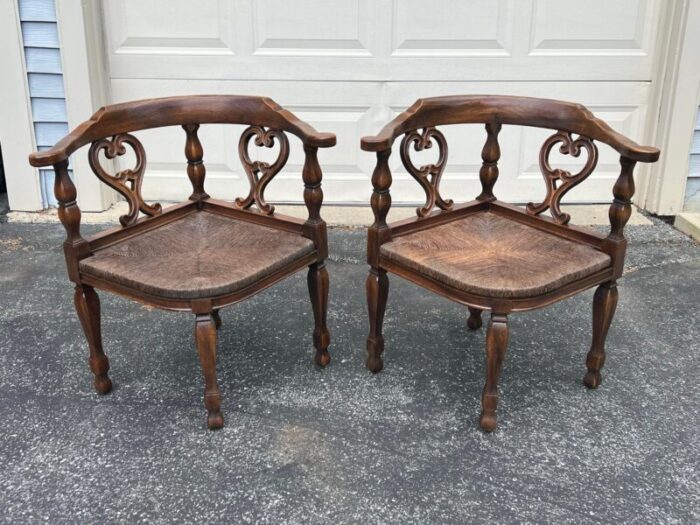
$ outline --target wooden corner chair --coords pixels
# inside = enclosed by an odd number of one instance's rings
[[[313,337],[316,365],[325,366],[331,361],[328,349],[330,338],[326,323],[329,280],[324,261],[327,256],[326,225],[319,215],[323,197],[321,186],[322,173],[317,158],[317,149],[336,145],[334,134],[320,133],[266,97],[212,95],[163,98],[131,102],[104,107],[50,149],[30,155],[32,167],[53,166],[55,170],[55,189],[59,217],[68,234],[64,246],[69,279],[75,283],[75,306],[88,342],[95,389],[103,395],[112,389],[107,355],[103,352],[100,327],[100,303],[95,288],[109,291],[158,308],[195,313],[195,339],[205,383],[204,401],[209,429],[216,429],[224,426],[216,374],[216,333],[221,324],[219,309],[247,298],[307,266],[309,290],[315,322]],[[147,161],[144,148],[132,132],[166,126],[182,126],[185,132],[184,145],[188,174],[193,190],[188,201],[162,210],[160,204],[146,204],[140,192]],[[204,189],[205,169],[202,146],[197,135],[200,124],[246,124],[237,149],[250,184],[249,195],[232,203],[211,199]],[[89,162],[97,177],[120,193],[129,203],[129,212],[120,218],[121,226],[85,238],[80,233],[81,212],[76,202],[77,193],[68,171],[68,158],[75,150],[89,143]],[[305,221],[277,214],[264,197],[265,187],[284,166],[290,153],[287,132],[297,136],[303,143],[305,158],[302,174],[308,217]],[[128,145],[136,156],[136,166],[110,175],[98,160],[101,152],[109,160],[126,153]],[[250,141],[260,148],[279,144],[278,158],[272,163],[252,160],[249,154]]]
[[[377,162],[372,179],[374,190],[370,200],[375,219],[368,232],[368,262],[371,267],[366,284],[370,329],[367,341],[367,366],[374,374],[382,370],[384,343],[382,327],[388,295],[387,271],[469,307],[467,326],[471,329],[482,327],[481,311],[492,311],[486,337],[486,379],[482,397],[481,428],[493,432],[497,424],[498,381],[508,341],[508,314],[539,308],[597,286],[593,302],[593,333],[583,384],[592,389],[601,384],[601,369],[605,360],[604,342],[617,304],[617,280],[622,274],[627,242],[622,231],[631,214],[631,201],[634,191],[633,170],[637,162],[655,162],[659,156],[658,148],[640,146],[612,129],[581,105],[552,100],[502,96],[451,96],[419,100],[383,128],[378,135],[362,138],[362,150],[376,152]],[[530,203],[524,209],[501,202],[494,195],[500,155],[498,135],[502,125],[532,126],[557,130],[541,146],[540,165],[546,186],[546,197],[541,204]],[[614,198],[609,211],[611,230],[607,236],[569,225],[570,216],[559,209],[562,197],[591,174],[597,163],[598,152],[595,140],[609,145],[620,154],[621,171],[612,191]],[[474,201],[456,205],[440,195],[439,183],[447,162],[448,147],[445,138],[436,125],[485,123],[486,135],[480,172],[482,192]],[[395,139],[401,136],[400,155],[404,166],[425,191],[426,204],[417,209],[417,217],[391,224],[385,222],[391,204],[390,189],[392,178],[388,162]],[[577,157],[585,149],[588,159],[579,174],[551,168],[548,155],[557,144],[561,153]],[[431,147],[434,141],[440,151],[436,163],[416,168],[409,155],[411,148],[418,151]],[[552,218],[539,215],[549,208]]]

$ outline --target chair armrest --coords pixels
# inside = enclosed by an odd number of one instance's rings
[[[489,123],[518,125],[547,128],[576,133],[607,144],[623,156],[638,162],[657,162],[660,152],[656,147],[640,145],[614,130],[604,121],[595,117],[584,105],[555,100],[524,97],[480,95],[463,95],[420,99],[382,128],[377,135],[361,138],[361,148],[366,151],[379,151],[390,148],[396,137],[410,130],[432,126],[463,123]]]

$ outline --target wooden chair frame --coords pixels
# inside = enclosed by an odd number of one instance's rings
[[[223,426],[220,395],[216,375],[216,338],[221,322],[218,310],[254,295],[282,279],[308,266],[308,285],[315,321],[313,336],[316,365],[325,366],[331,361],[328,351],[330,337],[326,324],[329,281],[324,261],[328,255],[326,225],[320,216],[323,194],[321,187],[322,173],[317,157],[317,149],[335,146],[336,135],[319,132],[266,97],[203,95],[142,100],[104,107],[62,139],[51,149],[34,153],[28,158],[33,167],[53,166],[56,174],[54,191],[58,202],[58,215],[67,233],[64,249],[69,278],[75,285],[75,306],[88,342],[90,353],[89,362],[97,392],[104,395],[112,389],[112,383],[108,375],[109,363],[102,346],[100,326],[100,303],[95,289],[106,290],[148,305],[169,310],[190,311],[195,315],[195,339],[205,381],[205,402],[208,428],[215,429]],[[112,281],[81,272],[79,262],[112,245],[154,230],[186,216],[202,211],[291,233],[312,240],[314,251],[249,286],[229,294],[186,300],[145,293]],[[182,126],[186,134],[185,149],[187,172],[193,191],[188,201],[163,210],[159,205],[148,205],[142,199],[140,189],[145,167],[145,154],[140,143],[130,132],[165,126]],[[242,160],[251,185],[248,197],[231,203],[213,199],[204,191],[205,171],[202,146],[197,135],[199,124],[249,124],[239,145]],[[81,213],[76,201],[77,193],[68,171],[68,158],[74,151],[90,143],[90,163],[97,176],[122,194],[130,204],[130,212],[120,218],[122,225],[87,237],[82,236],[80,230]],[[308,219],[302,220],[273,213],[273,207],[266,203],[263,195],[265,187],[283,166],[289,152],[285,132],[295,135],[303,142],[305,161],[302,172],[304,201],[308,210]],[[125,152],[125,144],[132,146],[137,158],[137,167],[113,175],[105,174],[96,157],[101,150],[110,159]],[[279,158],[273,165],[251,161],[245,149],[252,138],[257,146],[271,146],[276,139],[280,145]],[[138,219],[139,210],[146,215]]]
[[[367,260],[371,268],[366,283],[370,329],[367,341],[367,368],[375,374],[382,370],[384,345],[382,328],[389,287],[387,272],[391,272],[436,293],[467,306],[470,314],[467,324],[471,330],[480,328],[482,310],[491,310],[486,339],[486,380],[482,397],[481,427],[487,431],[495,430],[497,422],[498,382],[508,341],[508,315],[513,312],[529,310],[542,307],[597,286],[593,303],[593,329],[592,344],[586,360],[587,371],[583,381],[588,388],[596,388],[601,382],[601,369],[605,360],[604,342],[617,304],[617,279],[622,275],[627,242],[622,232],[631,214],[631,199],[634,193],[633,170],[637,162],[655,162],[659,156],[659,149],[639,145],[615,131],[581,105],[560,101],[522,97],[473,95],[429,98],[419,100],[389,123],[375,136],[363,137],[361,149],[376,153],[377,161],[372,180],[374,190],[371,199],[375,222],[369,227]],[[456,289],[382,255],[379,247],[394,239],[463,218],[487,210],[525,225],[600,250],[611,257],[610,266],[552,291],[533,297],[509,298],[482,296]],[[547,195],[543,203],[522,209],[497,200],[493,192],[498,175],[499,146],[498,135],[502,125],[530,126],[558,130],[544,144],[540,153],[540,162],[547,187]],[[595,167],[597,152],[593,140],[608,144],[620,154],[621,171],[612,191],[614,197],[609,212],[611,230],[606,236],[567,224],[570,218],[559,209],[564,194],[587,177]],[[445,166],[447,145],[436,125],[484,123],[487,136],[482,152],[483,163],[480,172],[482,192],[474,201],[459,205],[443,199],[439,192],[439,181]],[[385,221],[391,205],[390,189],[392,177],[388,162],[394,141],[402,135],[401,156],[405,167],[426,191],[426,205],[417,210],[417,217],[390,224]],[[559,142],[563,153],[578,156],[582,148],[587,150],[589,158],[581,172],[574,174],[550,168],[548,158],[550,150]],[[430,147],[436,141],[440,149],[440,157],[435,164],[418,168],[412,165],[406,151],[411,144],[417,150]],[[552,219],[538,215],[549,208],[552,214]],[[435,205],[441,210],[431,212]],[[571,133],[579,134],[575,141]]]

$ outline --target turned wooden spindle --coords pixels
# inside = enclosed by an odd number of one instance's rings
[[[371,267],[366,283],[366,291],[370,324],[369,334],[367,340],[367,355],[366,366],[372,373],[379,373],[383,368],[383,361],[381,357],[384,349],[384,341],[382,333],[383,322],[388,296],[389,283],[386,270],[379,266],[379,249],[381,244],[390,238],[390,232],[386,220],[391,204],[390,188],[392,181],[392,177],[388,162],[391,154],[391,148],[377,152],[377,163],[372,177],[373,191],[371,198],[371,205],[374,216],[374,222],[368,230],[368,261]]]
[[[58,216],[66,232],[66,238],[63,244],[69,278],[76,283],[80,282],[78,263],[82,259],[90,255],[89,243],[81,236],[80,230],[81,212],[77,204],[77,194],[75,186],[68,172],[68,159],[54,164],[55,177],[54,186],[54,192],[58,205]]]
[[[370,202],[374,217],[374,221],[368,231],[368,263],[374,267],[378,266],[379,246],[388,239],[390,232],[386,220],[391,204],[391,197],[389,189],[392,182],[392,177],[388,162],[391,154],[391,148],[377,152],[377,163],[372,176],[373,191]]]
[[[320,214],[320,210],[323,200],[323,192],[321,187],[322,173],[317,156],[318,148],[310,145],[304,145],[305,161],[302,173],[302,177],[304,184],[304,199],[308,212],[307,224],[316,224],[322,221]]]
[[[326,258],[328,254],[327,241],[327,229],[326,224],[320,216],[320,211],[323,201],[323,192],[321,187],[322,171],[317,158],[318,147],[304,144],[305,160],[302,172],[302,177],[304,184],[304,189],[303,198],[308,211],[308,216],[304,226],[304,235],[313,240],[317,246],[318,253],[321,260]]]
[[[501,124],[497,123],[488,123],[484,125],[487,132],[487,139],[482,150],[482,166],[480,170],[479,175],[482,187],[482,191],[476,200],[485,201],[497,200],[493,193],[493,188],[497,180],[499,173],[497,162],[500,158],[500,147],[498,141],[498,135],[501,129]]]
[[[620,157],[621,171],[619,176],[613,188],[613,193],[614,199],[609,209],[609,218],[611,229],[608,239],[615,240],[624,240],[624,235],[623,230],[630,217],[632,212],[631,201],[635,191],[635,186],[633,173],[636,162],[626,157]]]
[[[188,199],[199,202],[210,197],[204,190],[204,185],[206,170],[203,161],[203,148],[197,134],[199,124],[187,124],[182,126],[185,131],[187,136],[185,148],[185,154],[188,162],[187,173],[193,188],[193,192]]]

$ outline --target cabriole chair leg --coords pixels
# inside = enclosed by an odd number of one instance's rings
[[[476,330],[482,327],[482,320],[481,316],[482,310],[477,308],[467,307],[470,313],[469,317],[467,321],[467,325],[470,330]]]
[[[207,412],[207,425],[210,430],[214,430],[223,427],[224,421],[221,411],[221,402],[219,388],[217,383],[216,368],[216,358],[217,332],[213,315],[209,314],[197,314],[195,324],[195,338],[201,366],[205,382],[205,387],[204,402]]]
[[[330,335],[326,324],[329,287],[329,276],[324,262],[318,262],[309,266],[309,270],[307,278],[308,287],[313,311],[315,324],[313,335],[313,341],[315,350],[314,362],[319,366],[324,367],[328,365],[331,359],[328,349],[330,342]]]
[[[108,394],[112,389],[112,382],[108,376],[109,362],[102,349],[101,328],[101,311],[99,298],[93,287],[76,284],[74,298],[75,307],[89,346],[89,364],[94,376],[94,387],[99,394]]]
[[[367,340],[367,355],[366,366],[371,372],[376,374],[383,369],[383,361],[381,357],[384,350],[384,341],[382,333],[382,328],[388,295],[389,283],[386,270],[372,267],[370,271],[366,283],[366,293],[367,297],[370,328],[369,334]]]
[[[495,430],[497,425],[497,418],[496,414],[498,401],[498,383],[507,347],[509,335],[507,316],[502,314],[492,313],[490,321],[488,325],[486,339],[486,380],[482,396],[482,411],[480,417],[480,425],[482,429],[489,432]]]
[[[607,334],[616,309],[618,298],[618,292],[615,281],[602,284],[598,287],[594,295],[593,306],[593,319],[592,342],[590,350],[587,355],[586,363],[587,371],[584,377],[583,382],[588,388],[595,389],[601,384],[601,376],[600,372],[604,364],[606,355],[604,347]]]

